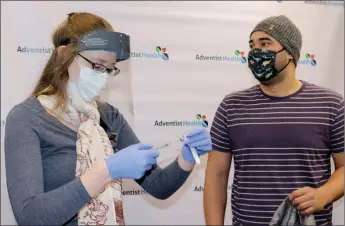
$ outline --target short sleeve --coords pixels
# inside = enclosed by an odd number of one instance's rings
[[[334,153],[339,153],[344,152],[344,100],[343,98],[339,104],[339,105],[336,117],[334,119],[331,129],[331,142],[330,140],[331,146],[331,152]]]
[[[223,152],[231,152],[230,142],[229,135],[227,127],[227,108],[224,99],[223,99],[221,103],[219,105],[217,110],[211,127],[210,132],[212,143],[212,148],[215,150]]]

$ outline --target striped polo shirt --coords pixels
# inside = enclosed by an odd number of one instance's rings
[[[211,129],[211,134],[214,150],[232,153],[235,168],[231,203],[234,225],[268,225],[276,210],[292,191],[305,186],[316,188],[322,186],[331,177],[331,154],[344,152],[344,102],[342,96],[332,91],[313,84],[302,81],[303,85],[299,91],[287,97],[272,97],[263,93],[259,85],[254,86],[246,90],[232,93],[224,97],[217,110]],[[325,206],[323,211],[314,214],[318,225],[332,225],[332,204]]]

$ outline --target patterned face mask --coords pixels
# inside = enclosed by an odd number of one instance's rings
[[[283,49],[277,52],[261,49],[254,49],[249,52],[248,57],[248,65],[256,79],[262,82],[268,81],[274,78],[282,71],[287,67],[291,60],[279,71],[275,68],[276,59],[276,55],[284,50],[284,47]]]

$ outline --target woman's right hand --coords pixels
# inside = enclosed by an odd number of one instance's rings
[[[157,162],[156,158],[159,156],[159,151],[150,149],[154,146],[140,143],[138,144],[132,145],[119,151],[115,154],[105,159],[106,164],[112,181],[118,179],[139,179],[143,177],[146,171],[150,170]]]

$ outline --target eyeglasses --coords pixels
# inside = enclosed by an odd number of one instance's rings
[[[84,59],[89,63],[92,65],[92,69],[98,72],[104,73],[105,71],[107,72],[109,76],[116,76],[120,71],[121,70],[114,66],[113,65],[113,69],[110,69],[101,64],[95,63],[86,58],[80,54],[78,52],[78,55]]]

